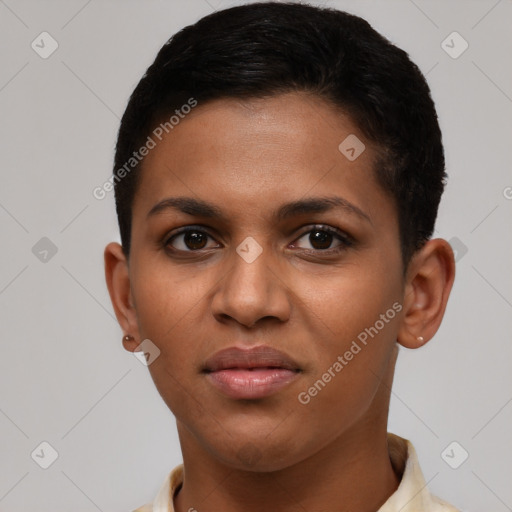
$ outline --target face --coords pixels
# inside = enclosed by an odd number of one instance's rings
[[[251,465],[257,470],[277,470],[307,458],[354,429],[363,429],[386,410],[385,378],[393,364],[404,287],[397,217],[393,201],[376,183],[372,170],[375,155],[371,145],[347,116],[315,97],[294,93],[249,101],[219,100],[198,106],[146,156],[133,208],[132,241],[128,272],[138,340],[150,339],[161,353],[148,367],[159,393],[176,417],[182,443],[236,468]],[[293,368],[235,368],[213,371],[211,360],[219,350],[236,347],[243,351],[264,346],[278,350]],[[365,150],[355,159],[350,159],[337,147],[352,134],[365,144]],[[266,352],[261,359],[278,365]]]

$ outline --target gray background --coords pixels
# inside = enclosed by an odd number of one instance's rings
[[[0,218],[3,245],[0,254],[0,294],[2,349],[0,364],[0,511],[128,511],[152,500],[168,472],[182,460],[173,417],[156,391],[147,368],[121,346],[121,329],[115,320],[104,281],[102,255],[105,244],[118,238],[112,193],[100,202],[91,193],[110,176],[117,127],[129,95],[163,43],[178,29],[213,11],[234,4],[226,0],[146,1],[44,1],[0,0],[0,125],[1,163]],[[416,351],[401,350],[392,398],[389,430],[408,438],[415,444],[426,479],[432,491],[466,511],[512,511],[512,436],[511,336],[512,314],[512,192],[511,157],[512,69],[511,0],[318,1],[362,16],[395,43],[406,50],[427,76],[440,117],[450,179],[440,210],[436,235],[450,240],[458,254],[456,281],[442,328],[428,345]],[[455,30],[469,43],[469,48],[455,60],[440,45]],[[58,42],[59,48],[45,60],[30,45],[45,30]],[[37,448],[45,440],[59,453],[56,461],[46,470],[35,463],[51,455],[49,449]],[[460,463],[466,450],[470,457],[455,470],[440,455],[453,440],[459,444],[449,453],[452,466]],[[452,51],[461,50],[461,41],[451,39]]]

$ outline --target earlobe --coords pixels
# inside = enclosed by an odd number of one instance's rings
[[[124,333],[131,336],[123,338],[123,345],[125,349],[133,352],[137,346],[139,337],[136,312],[131,291],[128,263],[120,244],[113,242],[106,246],[104,253],[105,275],[107,286],[116,317]]]
[[[440,239],[434,239],[427,242],[412,258],[407,276],[403,302],[404,306],[403,315],[397,338],[398,343],[407,348],[418,348],[424,345],[435,335],[442,321],[455,275],[455,263],[453,251],[447,241]]]

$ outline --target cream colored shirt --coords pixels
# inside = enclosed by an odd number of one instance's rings
[[[388,443],[391,462],[396,473],[402,477],[398,488],[376,512],[459,512],[457,509],[429,492],[424,477],[420,468],[416,452],[411,442],[392,433],[388,433]],[[159,491],[155,500],[151,503],[138,508],[133,512],[174,512],[173,498],[183,483],[183,464],[180,464],[169,473]]]

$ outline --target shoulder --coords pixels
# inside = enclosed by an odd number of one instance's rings
[[[163,510],[169,510],[169,512],[173,512],[172,502],[172,498],[176,492],[182,485],[184,477],[184,468],[183,464],[179,464],[167,475],[162,484],[155,499],[150,503],[143,505],[131,512],[159,512]]]
[[[431,498],[432,512],[460,512],[460,510],[455,507],[442,499],[435,495],[431,494],[430,497]]]
[[[153,506],[151,503],[142,506],[132,511],[133,512],[152,512],[153,510]]]

